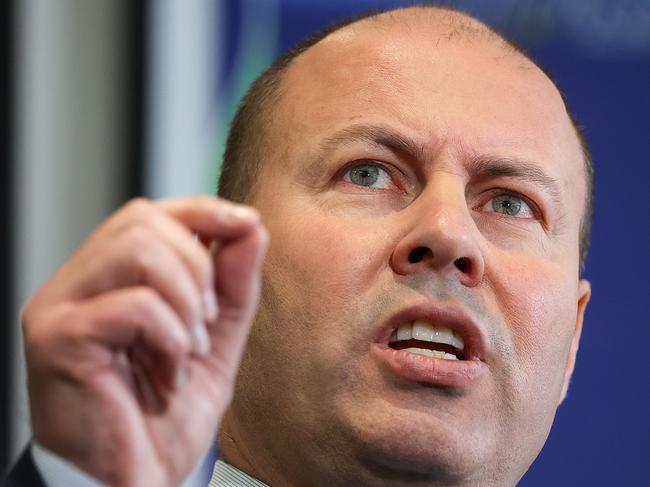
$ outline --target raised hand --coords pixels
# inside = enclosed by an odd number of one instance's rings
[[[139,199],[132,201],[109,218],[27,303],[22,314],[33,432],[35,440],[106,484],[117,486],[178,486],[204,453],[231,398],[237,369],[259,297],[261,263],[269,240],[255,210],[212,197],[197,197],[156,202]]]

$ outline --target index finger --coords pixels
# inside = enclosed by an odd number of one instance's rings
[[[188,198],[175,198],[158,201],[154,204],[176,219],[200,237],[202,241],[236,239],[246,234],[261,221],[259,214],[254,208],[236,203],[214,196],[199,196]]]

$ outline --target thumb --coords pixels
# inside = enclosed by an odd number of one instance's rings
[[[255,225],[245,234],[236,239],[225,242],[214,256],[215,270],[215,288],[219,304],[219,313],[216,322],[209,325],[208,329],[212,344],[211,358],[217,359],[220,367],[226,367],[226,371],[234,375],[242,353],[259,300],[261,284],[261,272],[263,260],[267,250],[269,237],[265,228],[260,225]]]

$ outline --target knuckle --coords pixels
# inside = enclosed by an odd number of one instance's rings
[[[139,224],[143,226],[149,226],[153,218],[155,218],[158,214],[158,209],[155,203],[143,197],[138,197],[129,201],[126,206],[126,212],[128,216],[128,220],[133,224]]]
[[[135,220],[123,228],[123,237],[127,240],[126,245],[143,245],[149,243],[152,239],[152,232],[145,223],[145,220]]]
[[[127,250],[130,256],[133,265],[137,270],[145,272],[152,266],[152,256],[157,240],[150,230],[141,225],[131,225],[125,232],[123,245]]]
[[[149,212],[153,205],[148,199],[141,197],[137,197],[132,199],[127,203],[125,207],[127,211],[133,214],[138,215]]]
[[[28,308],[22,313],[23,337],[24,346],[28,362],[48,360],[52,357],[51,349],[59,349],[64,342],[68,342],[74,338],[76,319],[73,308],[68,306],[49,307],[45,310]]]
[[[132,305],[134,308],[133,312],[137,314],[146,316],[149,319],[154,318],[158,314],[157,310],[160,304],[160,298],[157,292],[151,288],[146,286],[141,286],[134,290],[132,296]]]
[[[143,326],[152,330],[152,331],[161,327],[175,327],[182,332],[172,334],[172,338],[167,341],[167,348],[172,355],[179,356],[185,354],[189,351],[190,345],[189,337],[186,337],[186,333],[182,331],[184,328],[172,310],[168,308],[160,295],[152,288],[145,286],[141,286],[134,290],[131,297],[132,301],[132,308],[131,312],[136,316]]]
[[[172,309],[166,303],[157,291],[147,286],[142,286],[135,290],[132,296],[131,311],[136,318],[144,327],[154,329],[163,326],[177,326],[177,318]]]

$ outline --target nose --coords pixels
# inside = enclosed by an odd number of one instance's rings
[[[484,258],[475,235],[476,229],[466,205],[464,195],[461,202],[453,203],[449,194],[449,198],[417,202],[421,203],[420,208],[411,207],[405,211],[412,210],[411,217],[404,220],[409,227],[396,246],[391,257],[391,266],[398,275],[407,275],[423,272],[436,272],[443,277],[458,279],[465,287],[475,287],[481,282],[484,272]]]

